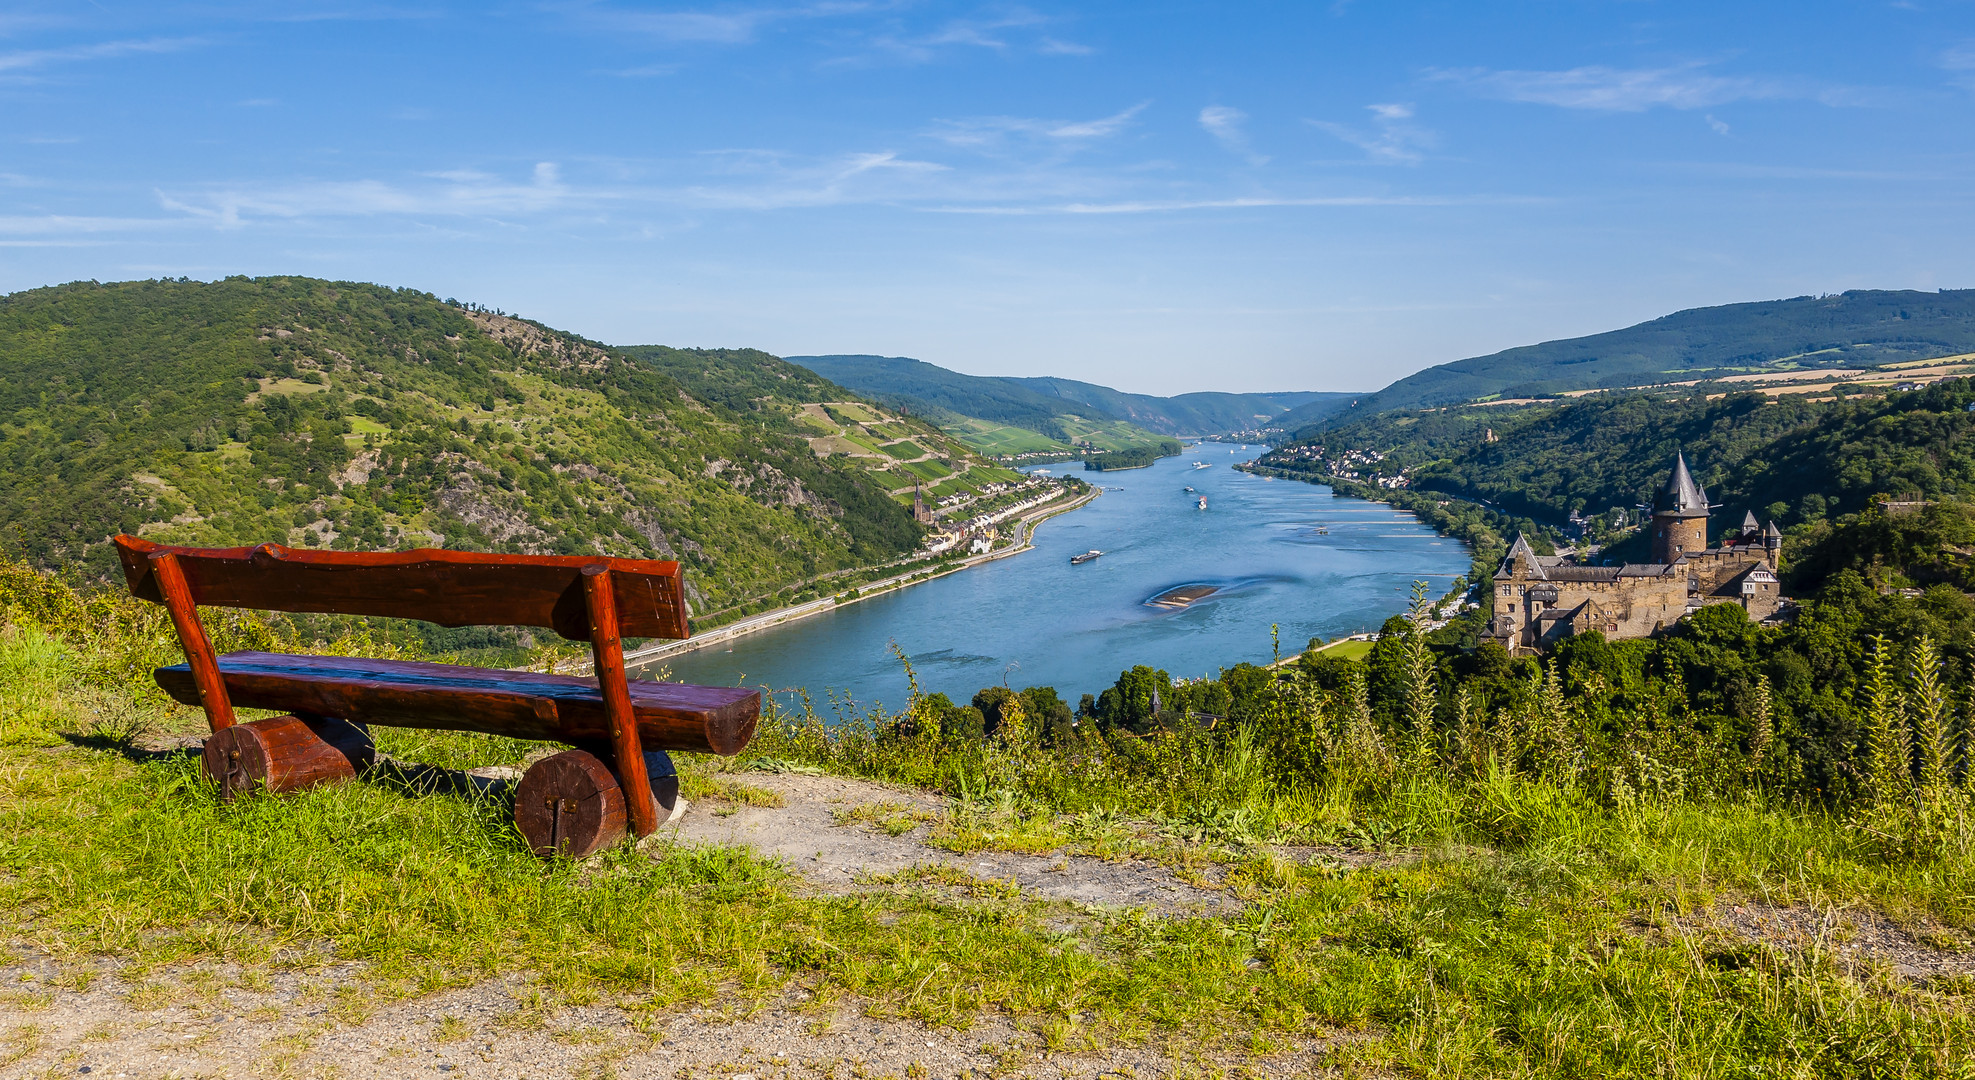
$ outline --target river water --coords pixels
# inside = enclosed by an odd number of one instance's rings
[[[1147,664],[1189,678],[1243,661],[1267,662],[1271,654],[1270,625],[1279,623],[1284,653],[1298,652],[1309,639],[1373,629],[1405,607],[1413,580],[1428,579],[1437,598],[1469,565],[1465,547],[1383,504],[1333,496],[1327,487],[1252,476],[1229,467],[1265,451],[1205,443],[1140,470],[1078,474],[1107,489],[1093,504],[1041,524],[1031,551],[709,648],[663,658],[674,678],[699,684],[755,684],[779,691],[807,689],[820,709],[836,702],[901,708],[908,696],[906,675],[890,649],[893,641],[910,657],[924,691],[942,691],[962,704],[985,685],[1053,685],[1073,706],[1081,693],[1098,693],[1133,664]],[[1179,610],[1146,603],[1171,589],[1191,585],[1214,586],[1218,591]],[[1095,548],[1106,552],[1099,560],[1072,567],[1069,556]]]

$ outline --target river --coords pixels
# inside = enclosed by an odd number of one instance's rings
[[[664,657],[674,678],[696,683],[761,685],[781,692],[807,688],[820,710],[834,700],[860,710],[876,702],[897,709],[908,697],[906,674],[891,652],[893,641],[910,657],[924,691],[941,691],[963,704],[984,685],[1053,685],[1073,706],[1081,693],[1099,693],[1134,663],[1153,665],[1179,677],[1199,676],[1239,662],[1269,660],[1271,623],[1279,624],[1284,653],[1298,652],[1311,639],[1373,629],[1405,607],[1413,580],[1430,580],[1436,597],[1469,567],[1466,548],[1386,505],[1333,496],[1327,487],[1258,477],[1230,468],[1265,451],[1205,443],[1140,470],[1077,474],[1107,489],[1093,504],[1039,525],[1031,551],[705,649]],[[1147,601],[1183,586],[1212,586],[1214,593],[1180,608],[1153,607]],[[1106,552],[1098,560],[1072,567],[1070,556],[1092,548]]]

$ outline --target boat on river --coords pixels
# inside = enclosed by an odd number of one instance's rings
[[[1084,553],[1073,556],[1069,560],[1072,565],[1080,565],[1095,560],[1105,553],[1100,550],[1092,549]]]
[[[1211,463],[1208,463],[1196,460],[1197,461],[1192,462],[1192,468],[1197,469],[1211,468]]]
[[[1198,500],[1197,509],[1204,511],[1204,510],[1208,509],[1208,501],[1205,495],[1201,495]]]

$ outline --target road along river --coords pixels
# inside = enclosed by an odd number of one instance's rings
[[[1413,580],[1430,580],[1436,596],[1469,567],[1466,549],[1386,505],[1333,496],[1327,487],[1256,477],[1230,468],[1264,450],[1205,443],[1143,469],[1081,475],[1107,490],[1090,505],[1039,525],[1032,551],[702,649],[663,657],[674,678],[696,683],[761,685],[778,692],[807,689],[820,709],[834,700],[860,710],[875,702],[896,709],[908,699],[906,675],[890,648],[894,642],[912,660],[922,687],[964,702],[985,685],[1054,685],[1068,702],[1103,689],[1134,663],[1164,668],[1176,677],[1204,675],[1238,662],[1270,659],[1270,624],[1279,624],[1284,653],[1298,652],[1309,639],[1372,629],[1404,608]],[[1105,554],[1082,565],[1070,565],[1070,557],[1093,548]]]

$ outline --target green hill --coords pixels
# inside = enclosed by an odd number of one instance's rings
[[[910,358],[861,355],[798,356],[789,359],[859,392],[930,417],[984,452],[998,454],[1068,452],[1072,443],[1086,442],[1105,450],[1164,446],[1160,437],[1246,431],[1275,425],[1275,418],[1297,406],[1313,406],[1348,395],[1301,392],[1273,394],[1194,393],[1169,398],[1135,394],[1069,379],[973,377]]]
[[[1403,378],[1374,394],[1357,397],[1358,413],[1437,406],[1484,399],[1533,397],[1575,390],[1620,387],[1761,371],[1868,366],[1975,351],[1975,289],[1937,292],[1860,290],[1833,295],[1690,309],[1624,329],[1591,336],[1543,343],[1436,366]],[[1322,403],[1291,411],[1276,422],[1295,433],[1330,417]]]
[[[291,277],[83,283],[0,296],[0,545],[39,566],[75,565],[104,576],[114,561],[105,541],[119,530],[180,542],[219,544],[266,541],[345,548],[444,545],[527,552],[600,553],[682,559],[696,612],[719,609],[826,572],[882,561],[914,549],[921,529],[863,468],[813,451],[793,414],[752,408],[743,379],[801,378],[746,350],[706,355],[726,372],[689,390],[646,360],[539,324],[402,289]]]
[[[980,493],[985,484],[1019,481],[1020,475],[987,459],[973,447],[922,418],[889,410],[803,367],[756,350],[677,349],[664,346],[630,346],[622,350],[668,375],[701,400],[713,401],[766,422],[789,422],[817,453],[863,471],[902,504],[910,505],[916,484],[937,496]]]
[[[1349,474],[1361,484],[1403,476],[1410,490],[1460,498],[1559,527],[1573,511],[1591,519],[1593,537],[1620,538],[1665,479],[1675,451],[1684,452],[1717,509],[1710,538],[1741,524],[1745,512],[1804,536],[1827,521],[1866,510],[1881,494],[1905,501],[1969,498],[1975,486],[1975,381],[1953,378],[1919,390],[1823,400],[1747,392],[1677,397],[1629,392],[1526,407],[1388,412],[1326,429],[1318,441],[1284,445],[1259,463],[1313,478]]]
[[[1170,435],[1199,435],[1248,431],[1277,426],[1277,417],[1302,406],[1312,415],[1341,406],[1357,395],[1329,392],[1292,392],[1253,394],[1198,392],[1166,397],[1127,393],[1091,383],[1050,377],[1007,379],[1045,394],[1134,423],[1149,430]]]

